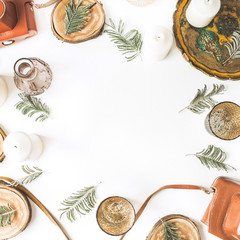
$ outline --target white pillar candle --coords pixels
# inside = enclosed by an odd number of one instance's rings
[[[8,89],[6,84],[4,80],[0,77],[0,106],[2,106],[5,102],[8,96]]]
[[[165,58],[168,54],[172,46],[173,42],[173,37],[172,32],[164,27],[158,26],[153,26],[155,27],[150,27],[145,34],[144,40],[143,53],[144,58],[148,60],[155,61],[159,61]]]
[[[30,135],[30,136],[22,132],[13,132],[15,133],[10,133],[5,139],[3,143],[3,151],[7,159],[9,159],[15,161],[35,160],[36,159],[41,155],[43,149],[43,145],[41,139],[36,135]]]
[[[191,25],[197,28],[202,28],[208,25],[213,19],[219,11],[221,6],[221,0],[191,0],[191,1],[186,11],[186,16],[187,20],[190,24]]]

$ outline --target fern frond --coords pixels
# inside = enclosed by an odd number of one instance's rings
[[[142,36],[139,32],[139,31],[135,29],[131,30],[124,34],[124,23],[121,19],[118,26],[115,25],[111,18],[109,20],[109,24],[106,24],[110,29],[105,30],[111,40],[117,47],[122,53],[127,60],[127,61],[131,61],[137,57],[140,56],[141,58],[141,52],[143,40],[142,42]]]
[[[89,19],[89,14],[90,14],[92,9],[91,8],[97,3],[89,4],[82,6],[81,5],[83,1],[81,0],[78,1],[77,5],[75,5],[74,0],[70,0],[66,7],[65,27],[65,33],[66,35],[74,32],[81,31],[86,25]]]
[[[94,207],[96,203],[96,197],[95,193],[96,189],[96,186],[92,186],[90,187],[86,187],[83,189],[72,194],[73,195],[65,199],[61,204],[65,207],[58,210],[62,212],[60,218],[65,214],[68,219],[68,220],[72,222],[76,220],[77,220],[76,215],[77,212],[81,217],[81,215],[85,215],[91,211]]]
[[[232,36],[231,39],[232,42],[228,42],[223,45],[227,48],[229,55],[229,57],[222,63],[223,65],[227,63],[230,59],[236,59],[240,58],[240,31],[234,31]]]
[[[216,95],[221,94],[225,91],[225,86],[223,85],[213,84],[213,88],[208,94],[207,92],[207,88],[206,84],[202,90],[198,89],[197,93],[194,98],[186,108],[183,109],[188,109],[194,113],[199,114],[203,113],[206,110],[204,109],[209,109],[217,104],[217,103],[212,97]]]
[[[176,227],[175,223],[167,221],[162,223],[163,227],[163,240],[184,240],[184,239],[180,237],[178,231],[177,233],[178,228]]]
[[[227,156],[225,152],[224,152],[219,148],[212,145],[210,145],[206,148],[208,149],[204,149],[200,152],[195,154],[192,154],[197,157],[203,165],[207,167],[208,169],[213,168],[215,168],[219,170],[223,170],[227,172],[230,170],[236,170],[235,168],[229,165],[224,163],[226,159]]]
[[[42,175],[43,172],[44,171],[39,168],[35,166],[32,167],[32,170],[28,165],[24,165],[23,164],[22,169],[27,175],[27,176],[14,181],[9,184],[12,186],[18,186],[19,184],[24,185],[28,184],[35,180],[36,179],[41,175]]]
[[[30,118],[34,115],[38,114],[38,117],[34,120],[43,122],[44,121],[48,118],[50,114],[50,110],[48,106],[44,103],[41,102],[41,99],[28,95],[24,93],[20,93],[19,96],[22,100],[23,101],[18,102],[15,106],[17,110],[21,111],[23,115],[27,115]]]
[[[7,225],[11,225],[11,221],[13,220],[15,213],[15,209],[9,204],[6,206],[0,206],[0,226],[3,227]]]

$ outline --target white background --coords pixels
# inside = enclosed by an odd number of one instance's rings
[[[239,153],[239,139],[232,141],[223,141],[209,134],[205,129],[204,122],[208,111],[201,115],[196,115],[187,110],[177,113],[192,100],[198,88],[202,89],[205,83],[210,90],[213,84],[224,84],[228,90],[224,94],[215,98],[219,101],[232,101],[240,104],[239,93],[240,89],[239,82],[221,81],[207,76],[190,66],[183,58],[174,44],[169,56],[162,62],[152,63],[142,62],[138,59],[128,64],[105,34],[94,40],[78,44],[63,43],[54,37],[50,28],[50,16],[52,7],[35,11],[39,34],[35,37],[0,50],[0,75],[4,76],[9,88],[9,99],[0,109],[0,123],[6,132],[20,131],[39,134],[42,138],[45,146],[44,153],[34,164],[47,172],[27,187],[48,207],[58,219],[62,200],[78,190],[102,182],[97,189],[97,204],[95,209],[89,214],[72,223],[65,219],[61,221],[72,239],[98,240],[117,239],[102,232],[96,222],[96,209],[100,202],[107,197],[115,195],[123,196],[132,202],[137,211],[147,196],[160,187],[167,184],[193,184],[209,187],[215,178],[222,175],[239,179],[239,171],[227,173],[208,169],[200,164],[197,158],[185,154],[199,152],[210,144],[220,147],[228,154],[227,162],[240,170]],[[51,66],[54,76],[51,87],[40,98],[50,106],[52,113],[51,119],[43,123],[37,123],[15,110],[14,106],[18,101],[18,91],[13,82],[13,65],[20,57],[39,57]],[[207,228],[200,221],[211,198],[202,192],[194,191],[165,190],[152,199],[141,217],[126,237],[126,240],[144,240],[157,220],[168,214],[183,214],[195,221],[199,227],[202,239],[215,239],[215,237],[207,233]],[[172,29],[172,15],[175,10],[176,0],[156,0],[154,4],[147,7],[136,7],[123,0],[102,0],[107,19],[111,17],[116,23],[122,18],[126,24],[126,31],[137,27],[143,34],[151,25],[160,25]],[[62,235],[42,212],[33,205],[33,218],[27,229],[15,238],[19,240],[42,239],[65,239]],[[16,179],[24,175],[21,169],[21,163],[15,163],[6,159],[0,166],[0,175],[11,177]]]

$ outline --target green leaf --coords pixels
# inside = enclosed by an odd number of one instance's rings
[[[127,61],[131,61],[137,57],[140,56],[141,58],[141,51],[143,42],[142,40],[142,36],[139,32],[138,30],[134,29],[124,34],[124,24],[122,20],[121,19],[118,26],[116,26],[110,17],[109,22],[109,24],[105,24],[111,29],[104,30],[109,36],[109,37],[114,44],[116,44],[117,48],[120,50],[127,60]]]
[[[65,33],[66,35],[74,32],[81,31],[86,25],[89,19],[89,14],[90,14],[92,9],[91,9],[96,3],[84,5],[85,6],[81,6],[82,2],[82,0],[79,0],[77,5],[75,5],[74,0],[70,0],[66,7],[65,27]]]
[[[208,94],[207,92],[207,88],[206,84],[202,90],[198,89],[197,93],[194,98],[187,107],[182,110],[187,109],[188,109],[194,113],[199,114],[203,113],[206,110],[204,109],[209,109],[217,104],[217,103],[212,97],[216,95],[221,94],[225,91],[225,86],[223,85],[213,84],[213,88]],[[180,113],[182,111],[181,109]]]
[[[39,168],[35,166],[34,165],[31,169],[28,165],[24,165],[23,164],[22,169],[27,175],[28,176],[19,179],[15,181],[10,183],[11,186],[18,186],[19,184],[24,185],[31,183],[33,181],[39,177],[43,172],[44,171]]]
[[[64,207],[64,208],[58,210],[62,212],[60,218],[65,214],[68,219],[68,220],[72,222],[76,220],[76,213],[78,213],[81,217],[81,215],[85,215],[91,211],[94,207],[96,203],[96,197],[95,192],[96,190],[96,186],[92,186],[90,187],[86,187],[83,189],[72,194],[72,196],[71,196],[66,199],[61,203]]]
[[[166,221],[168,222],[162,222],[163,228],[163,240],[185,240],[179,236],[178,229],[175,223],[173,222]]]
[[[226,159],[227,156],[225,152],[224,152],[219,148],[212,145],[210,145],[206,148],[208,149],[204,149],[200,152],[195,154],[192,154],[197,157],[203,165],[207,167],[208,169],[213,168],[215,168],[219,170],[223,170],[227,172],[230,170],[236,170],[235,168],[229,165],[224,163]]]
[[[11,225],[11,221],[13,220],[15,214],[15,210],[13,208],[9,203],[7,206],[0,206],[0,226],[3,227],[7,225]]]
[[[224,45],[227,49],[229,54],[229,57],[222,63],[223,65],[227,63],[230,59],[236,59],[240,58],[240,31],[235,31],[234,30],[233,35],[231,38],[231,42],[224,43],[226,44]]]
[[[41,99],[34,97],[31,96],[24,93],[20,93],[19,96],[22,100],[23,101],[18,102],[15,106],[17,110],[21,111],[23,115],[27,115],[30,118],[37,114],[39,116],[34,120],[43,122],[44,121],[49,117],[50,111],[49,107],[44,103],[41,102]]]

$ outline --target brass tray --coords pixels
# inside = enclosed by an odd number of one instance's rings
[[[209,25],[203,28],[196,28],[191,26],[186,19],[186,10],[191,0],[179,0],[177,4],[177,9],[174,14],[173,19],[173,30],[177,45],[186,60],[194,67],[210,76],[213,76],[219,79],[224,80],[230,79],[231,80],[240,80],[240,58],[233,59],[229,59],[230,55],[225,43],[233,44],[233,32],[239,31],[240,35],[240,1],[236,0],[222,0],[221,3],[222,3],[220,11]]]
[[[0,127],[0,162],[1,162],[5,159],[5,155],[3,151],[3,142],[6,137],[6,135],[2,129]]]

